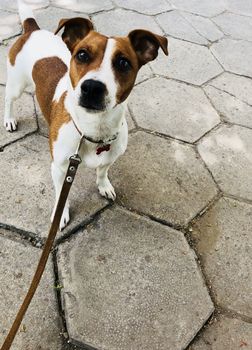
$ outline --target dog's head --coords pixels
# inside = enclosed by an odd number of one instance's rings
[[[72,55],[70,67],[70,76],[74,98],[79,106],[86,109],[90,113],[97,113],[111,109],[125,100],[132,90],[138,71],[143,65],[156,58],[160,47],[167,56],[168,54],[168,43],[166,38],[158,35],[146,30],[137,29],[132,31],[125,37],[108,37],[94,31],[92,23],[87,19],[79,18],[65,19],[61,20],[55,34],[56,34],[64,27],[62,38],[68,47]]]

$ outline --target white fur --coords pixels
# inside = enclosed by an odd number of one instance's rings
[[[70,81],[69,73],[62,77],[56,88],[53,100],[58,102],[63,93],[67,90],[67,95],[65,101],[65,107],[80,130],[88,136],[97,139],[102,139],[105,143],[109,142],[111,143],[109,152],[105,151],[97,155],[96,152],[98,145],[87,141],[82,145],[80,152],[82,159],[82,165],[97,169],[97,184],[99,192],[104,196],[114,200],[116,196],[114,189],[108,178],[108,170],[118,157],[124,153],[127,147],[128,133],[127,123],[125,117],[125,103],[116,106],[116,98],[117,86],[112,67],[111,59],[115,45],[115,39],[109,39],[107,45],[102,63],[99,70],[90,72],[82,79],[74,91]],[[27,85],[35,86],[32,76],[33,65],[40,59],[47,57],[58,56],[69,68],[70,64],[71,55],[62,39],[54,34],[44,30],[39,30],[32,33],[30,37],[16,57],[15,65],[13,67],[8,61],[8,77],[6,87],[5,110],[4,122],[7,130],[11,131],[16,129],[17,123],[13,117],[12,110],[13,101],[20,96]],[[56,200],[52,216],[53,217],[68,164],[69,157],[75,152],[80,136],[72,121],[66,124],[63,124],[59,131],[57,140],[53,143],[53,160],[51,170],[53,180],[56,194]],[[108,92],[108,97],[106,103],[106,111],[101,113],[88,113],[84,108],[80,107],[78,103],[80,91],[80,84],[86,79],[92,79],[96,79],[106,84]],[[69,212],[69,202],[67,202],[61,219],[60,226],[61,231],[66,226],[70,219]],[[22,20],[32,15],[25,6],[20,5],[20,13]],[[115,134],[117,137],[115,141],[109,141]]]

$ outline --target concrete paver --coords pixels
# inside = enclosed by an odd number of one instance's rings
[[[232,349],[232,350],[249,349],[252,345],[252,325],[238,319],[232,319],[224,317],[220,317],[217,321],[212,324],[203,332],[198,340],[190,346],[188,350],[215,350]]]
[[[0,303],[0,344],[1,344],[23,300],[40,256],[41,251],[19,240],[12,232],[0,230],[0,274],[1,284]],[[49,349],[58,350],[62,349],[61,329],[57,306],[53,268],[51,259],[49,261],[46,270],[36,294],[22,323],[19,331],[12,347],[13,350],[30,349],[36,349],[45,350]]]
[[[93,13],[111,9],[113,8],[113,4],[111,0],[94,0],[96,1],[90,0],[84,0],[86,1],[80,0],[51,0],[52,5],[62,8],[65,8],[70,10],[73,11],[85,13]]]
[[[54,194],[52,182],[50,174],[50,156],[48,142],[46,138],[38,135],[34,135],[21,141],[17,144],[10,145],[1,154],[1,162],[2,168],[1,175],[5,180],[0,182],[0,190],[2,202],[5,204],[0,213],[0,222],[6,225],[12,225],[19,229],[25,230],[29,232],[33,232],[36,236],[45,238],[48,233],[51,212],[54,204]],[[95,171],[85,169],[83,174],[80,168],[70,195],[71,207],[71,223],[62,233],[67,233],[84,221],[97,211],[105,206],[107,201],[99,196],[95,183]]]
[[[184,348],[214,309],[193,255],[182,233],[165,227],[122,209],[114,208],[103,213],[100,219],[89,227],[80,235],[60,246],[58,256],[59,273],[63,284],[62,295],[65,307],[67,324],[70,336],[74,340],[91,346],[98,350],[105,349],[115,350],[136,349],[150,350],[165,349],[168,343],[170,348],[175,350]]]
[[[155,21],[154,18],[141,14],[135,12],[122,9],[117,9],[115,10],[106,12],[98,14],[93,16],[92,19],[97,29],[104,34],[111,36],[111,35],[116,36],[127,35],[131,30],[139,28],[146,29],[154,32],[158,34],[162,34],[161,30]]]
[[[252,318],[252,287],[251,283],[252,277],[252,253],[250,248],[252,243],[251,231],[252,219],[252,205],[244,203],[224,197],[219,200],[211,209],[198,220],[193,228],[192,235],[196,242],[196,250],[200,255],[204,270],[205,275],[210,284],[218,305],[226,308],[248,317]]]
[[[130,136],[128,149],[126,155],[120,158],[115,164],[111,170],[111,177],[118,195],[118,201],[127,207],[168,222],[178,225],[185,225],[214,198],[217,192],[215,185],[211,177],[199,159],[191,146],[187,146],[175,141],[165,140],[159,137],[141,132],[137,132]]]
[[[211,86],[207,86],[204,90],[209,98],[216,109],[225,120],[233,123],[238,124],[245,126],[252,127],[252,117],[251,119],[252,111],[252,107],[227,93],[216,88]]]
[[[170,55],[168,57],[161,55],[154,61],[151,64],[154,73],[163,75],[175,79],[196,85],[201,85],[209,80],[220,74],[223,70],[211,53],[208,48],[194,44],[175,39],[169,38]]]
[[[215,56],[220,62],[226,70],[240,75],[244,75],[252,78],[252,69],[251,65],[252,55],[252,42],[231,39],[227,38],[229,39],[224,39],[212,45],[211,50]]]
[[[136,86],[131,96],[129,105],[134,116],[139,126],[171,136],[189,142],[194,142],[204,134],[220,122],[219,116],[208,101],[202,90],[185,84],[162,78],[155,78]],[[161,90],[164,97],[160,98],[160,95],[153,94],[153,91]],[[143,104],[146,107],[143,109]]]
[[[154,15],[172,9],[172,6],[165,0],[159,0],[158,2],[154,2],[151,0],[144,1],[140,0],[114,0],[115,4],[123,8],[134,10],[141,13],[150,15]]]
[[[212,17],[217,15],[225,10],[226,10],[226,0],[210,0],[212,1],[204,0],[189,0],[191,1],[185,0],[169,0],[171,4],[173,4],[175,8],[199,15],[201,15],[207,17]]]
[[[213,20],[219,27],[223,32],[225,35],[230,36],[237,39],[242,39],[252,41],[252,29],[251,18],[249,17],[238,15],[231,13],[226,12],[226,13],[221,14],[213,19]]]
[[[3,41],[21,33],[21,26],[19,22],[19,18],[17,14],[12,13],[0,10],[0,43],[3,42]]]
[[[1,0],[0,4],[0,8],[3,9],[17,12],[17,1],[15,0]],[[34,9],[44,8],[48,6],[49,6],[49,0],[25,0],[26,3]]]
[[[223,191],[229,194],[248,199],[252,199],[251,175],[252,169],[252,130],[238,126],[223,126],[206,137],[201,141],[198,147],[201,156],[213,174],[217,182]]]

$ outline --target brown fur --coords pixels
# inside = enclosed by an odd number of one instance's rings
[[[12,66],[14,66],[17,54],[21,51],[25,43],[26,43],[33,31],[38,30],[40,29],[36,22],[33,18],[28,18],[23,22],[24,34],[20,36],[16,42],[14,43],[9,52],[9,60]]]
[[[91,70],[95,70],[99,68],[103,59],[107,43],[107,37],[98,33],[91,31],[88,35],[75,46],[72,57],[71,61],[70,72],[70,76],[73,88],[75,88],[79,81],[87,72]],[[79,63],[75,56],[80,49],[84,49],[88,51],[91,57],[91,61],[87,64]]]
[[[115,51],[113,57],[121,56],[127,58],[130,62],[133,68],[128,72],[124,73],[118,72],[115,68],[114,70],[115,76],[118,83],[117,98],[117,104],[121,103],[127,98],[131,91],[134,85],[137,73],[140,67],[139,66],[137,56],[132,46],[128,37],[121,37],[117,38],[114,38],[117,42]]]
[[[52,116],[51,113],[53,97],[55,93],[55,90],[59,81],[64,75],[67,71],[67,67],[61,59],[57,57],[47,57],[49,58],[44,58],[36,62],[33,68],[32,75],[34,81],[36,85],[36,96],[43,114],[47,121],[50,126],[51,120]]]
[[[65,92],[61,97],[58,103],[54,101],[52,104],[51,113],[51,121],[49,138],[50,150],[52,158],[53,158],[53,144],[57,139],[59,130],[62,125],[71,121],[71,118],[69,114],[66,110],[64,104],[65,97],[67,92]]]

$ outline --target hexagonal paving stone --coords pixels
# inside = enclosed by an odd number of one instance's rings
[[[165,0],[159,0],[158,2],[154,2],[151,0],[144,1],[142,0],[115,0],[115,3],[119,6],[128,9],[135,10],[135,11],[150,15],[154,15],[172,9],[172,6]]]
[[[210,19],[197,15],[192,14],[187,12],[180,12],[180,13],[195,29],[198,33],[209,41],[212,42],[218,40],[224,36],[224,35],[218,28]]]
[[[71,11],[66,9],[62,9],[58,8],[49,7],[46,9],[37,11],[36,15],[36,19],[39,25],[42,29],[45,29],[53,32],[57,29],[60,19],[65,18],[69,18],[78,16],[85,17],[89,17],[83,13],[77,15],[76,12]]]
[[[7,68],[7,55],[10,45],[10,43],[8,46],[2,45],[0,45],[0,84],[6,84]]]
[[[252,345],[252,325],[237,319],[232,319],[224,317],[220,317],[217,321],[206,328],[198,340],[191,345],[188,350],[217,350],[230,349],[234,350],[245,349],[249,349]]]
[[[193,228],[192,234],[196,242],[196,249],[200,255],[204,269],[204,273],[211,284],[211,288],[215,295],[217,303],[223,307],[227,308],[252,318],[252,252],[250,248],[252,243],[251,229],[252,221],[252,205],[227,198],[221,198],[215,205],[198,220]]]
[[[0,283],[1,287],[0,300],[0,310],[1,308],[0,319],[1,328],[0,337],[0,343],[1,345],[21,304],[26,293],[41,253],[41,251],[19,240],[14,233],[4,231],[0,229]],[[61,332],[56,300],[55,295],[54,284],[53,267],[50,259],[39,287],[24,319],[11,349],[15,350],[28,349],[47,349],[62,350],[62,345]]]
[[[54,194],[52,182],[50,174],[50,158],[48,140],[42,136],[34,135],[6,148],[1,155],[1,167],[0,174],[5,180],[0,182],[0,190],[2,202],[5,203],[0,212],[0,222],[7,225],[15,226],[16,228],[28,231],[43,237],[47,236],[50,222],[50,217],[54,202]],[[67,233],[84,221],[97,211],[106,205],[107,201],[99,196],[95,183],[95,172],[87,169],[84,170],[80,168],[70,194],[71,208],[71,223],[62,233]]]
[[[49,5],[49,0],[24,0],[25,3],[30,6],[34,9],[43,8]],[[17,11],[17,0],[1,0],[0,3],[0,7],[1,9],[12,10]]]
[[[227,39],[224,39],[219,42],[212,45],[211,49],[213,53],[221,63],[225,69],[231,72],[252,77],[252,68],[251,64],[252,58],[252,43],[247,41]]]
[[[170,3],[176,8],[207,17],[210,17],[215,16],[226,10],[227,6],[227,1],[225,0],[190,0],[191,1],[185,0],[169,0]]]
[[[252,130],[237,126],[223,126],[211,134],[210,134],[201,141],[198,147],[201,156],[213,174],[220,187],[227,193],[252,200],[251,172],[252,174]]]
[[[70,338],[77,342],[86,344],[97,349],[123,350],[134,349],[150,350],[165,349],[168,343],[172,350],[185,348],[213,311],[213,306],[196,263],[194,254],[188,245],[182,233],[121,209],[115,208],[103,213],[100,219],[70,241],[59,246],[58,259],[60,278],[63,285],[62,294],[64,301],[67,326]]]
[[[121,35],[126,35],[132,30],[140,28],[150,30],[158,34],[162,34],[161,30],[152,17],[121,9],[118,9],[104,13],[98,14],[92,17],[93,22],[94,22],[97,29],[99,31],[106,35],[112,36]]]
[[[0,113],[1,117],[0,124],[0,148],[20,138],[24,137],[24,136],[37,130],[37,123],[35,114],[34,103],[32,96],[31,96],[26,93],[23,94],[21,98],[14,102],[14,117],[18,119],[19,121],[18,127],[18,131],[13,133],[7,132],[4,126],[4,105],[5,87],[0,86]]]
[[[241,14],[247,16],[252,16],[252,2],[249,0],[228,0],[228,9],[233,12],[239,14]]]
[[[136,86],[130,99],[130,108],[139,126],[178,138],[189,142],[193,142],[200,138],[205,133],[220,122],[218,115],[209,102],[201,89],[163,78],[155,78]]]
[[[126,155],[121,158],[116,162],[111,171],[111,177],[118,194],[118,201],[127,207],[176,225],[185,225],[199,212],[204,208],[207,204],[217,193],[214,182],[190,145],[183,145],[179,142],[166,140],[162,138],[142,132],[138,132],[130,135],[128,149]]]
[[[201,85],[218,74],[220,74],[223,70],[211,53],[208,48],[179,40],[169,38],[169,54],[168,58],[165,56],[160,54],[156,60],[150,64],[155,74],[159,74],[197,85]]]
[[[154,76],[154,73],[152,72],[150,64],[149,63],[143,66],[142,66],[137,75],[136,81],[136,85],[137,84],[150,78]],[[162,53],[161,52],[161,48],[159,51],[159,54],[164,54]]]
[[[230,94],[234,96],[240,100],[248,104],[252,105],[252,96],[251,92],[252,90],[252,80],[248,78],[240,76],[235,75],[227,72],[224,72],[223,74],[209,82],[209,85],[213,86]]]
[[[19,18],[17,14],[13,14],[5,11],[1,11],[0,9],[0,43],[4,40],[5,40],[20,33],[21,33],[21,26],[19,22]]]
[[[226,121],[237,124],[250,127],[252,128],[252,117],[251,119],[252,111],[252,107],[241,101],[235,97],[214,87],[208,85],[204,90],[210,99],[214,106]]]
[[[109,10],[113,8],[113,6],[112,1],[108,0],[94,0],[96,1],[90,0],[84,0],[86,1],[80,0],[51,0],[51,3],[55,6],[68,9],[72,11],[82,12],[87,13],[92,13],[100,11]]]
[[[248,40],[252,41],[252,29],[251,18],[249,17],[242,16],[226,12],[214,18],[213,20],[221,29],[225,34],[225,35],[230,36],[234,38]]]
[[[163,13],[156,17],[159,24],[166,34],[177,38],[182,39],[196,43],[201,44],[208,44],[208,41],[202,36],[196,30],[184,17],[180,15],[179,11],[170,11],[172,12]]]

